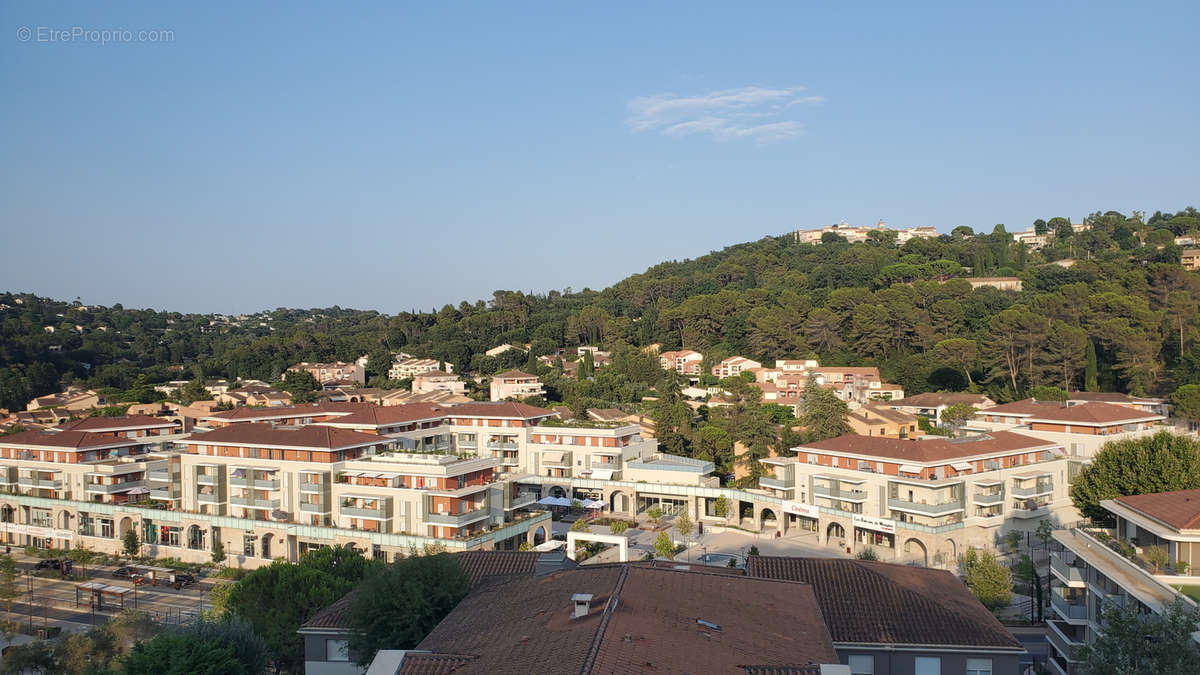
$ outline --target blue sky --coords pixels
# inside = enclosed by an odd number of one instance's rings
[[[1174,210],[1200,204],[1198,3],[884,3],[847,10],[799,4],[456,3],[287,3],[0,3],[0,288],[109,304],[200,312],[334,305],[397,311],[489,297],[493,289],[600,288],[662,260],[689,258],[737,242],[841,220],[872,224],[1024,228],[1037,217],[1082,216],[1093,210]],[[51,41],[50,29],[130,30],[133,41],[101,44],[94,33]],[[171,41],[138,41],[138,31],[172,30]]]

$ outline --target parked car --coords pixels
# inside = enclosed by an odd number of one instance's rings
[[[141,573],[133,567],[124,566],[116,568],[112,573],[114,577],[136,578],[141,576]]]
[[[38,570],[47,569],[61,569],[63,561],[58,559],[45,559],[38,561],[34,568]]]
[[[190,585],[197,583],[197,579],[194,574],[183,572],[177,572],[172,575],[172,582],[176,587],[177,589],[183,586]]]

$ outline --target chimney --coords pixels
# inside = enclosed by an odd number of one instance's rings
[[[572,595],[573,609],[572,618],[578,618],[587,616],[590,611],[590,605],[594,595],[587,593],[579,593]]]

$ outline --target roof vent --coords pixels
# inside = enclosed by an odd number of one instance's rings
[[[577,618],[587,616],[590,611],[590,606],[593,599],[593,594],[584,593],[572,594],[573,610],[573,618]]]
[[[718,632],[722,631],[721,626],[703,619],[697,618],[696,622],[701,626]]]

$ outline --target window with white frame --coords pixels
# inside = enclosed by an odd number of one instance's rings
[[[870,655],[850,655],[848,658],[848,666],[852,675],[874,675],[874,656]]]
[[[914,675],[941,675],[940,664],[940,657],[915,657],[914,662]]]
[[[966,675],[992,675],[992,659],[988,658],[967,658]]]
[[[348,650],[348,640],[344,639],[326,639],[326,661],[349,661]]]

